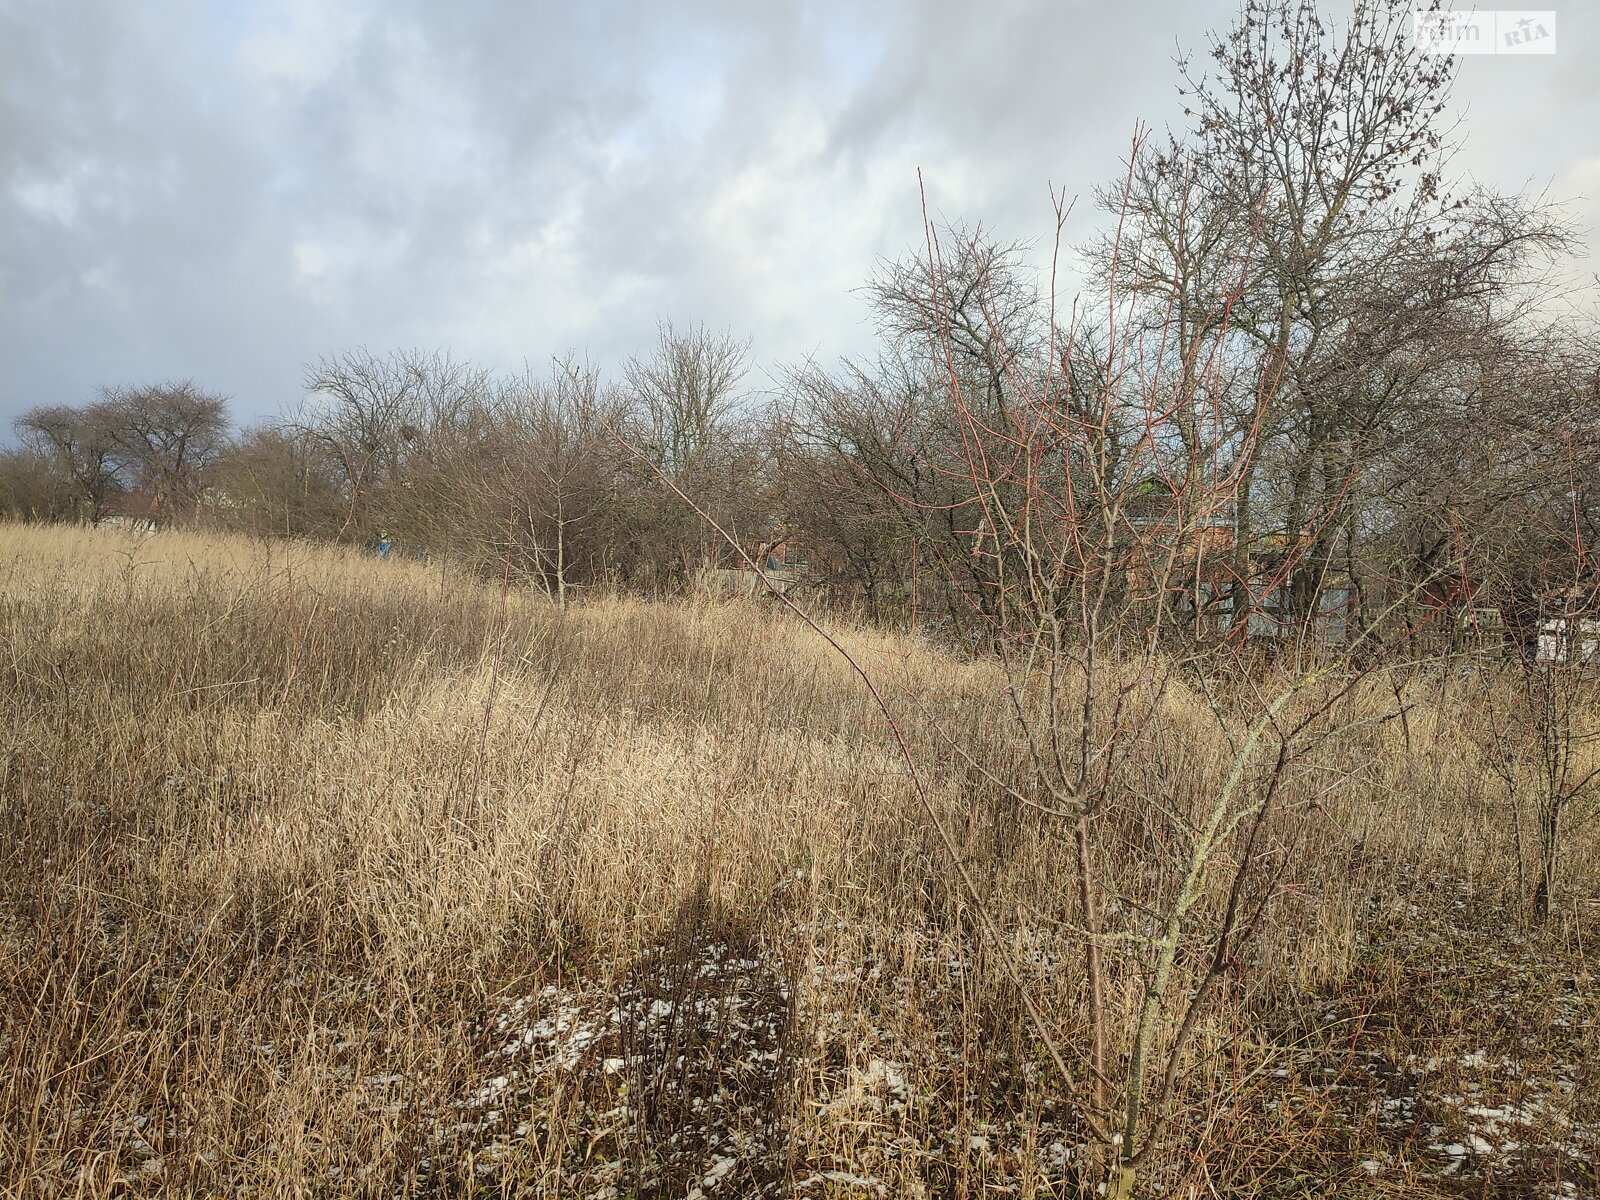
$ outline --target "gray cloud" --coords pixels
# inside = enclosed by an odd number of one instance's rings
[[[507,365],[576,347],[607,363],[650,342],[660,314],[749,332],[764,362],[859,351],[871,340],[857,288],[880,257],[900,254],[919,238],[918,167],[936,213],[979,220],[1006,236],[1042,239],[1050,229],[1047,183],[1082,196],[1068,238],[1090,229],[1089,189],[1114,175],[1135,123],[1177,119],[1172,55],[1232,16],[1228,0],[1119,6],[1044,0],[731,3],[435,4],[285,0],[256,6],[0,0],[0,359],[0,424],[32,404],[80,400],[97,384],[185,376],[232,395],[241,418],[269,414],[298,397],[301,362],[342,346],[447,346],[464,356]],[[1469,142],[1457,165],[1498,186],[1538,185],[1591,197],[1574,209],[1589,225],[1600,223],[1600,148],[1590,136],[1600,105],[1586,50],[1600,41],[1584,14],[1564,14],[1557,58],[1466,59],[1458,93],[1469,106]]]

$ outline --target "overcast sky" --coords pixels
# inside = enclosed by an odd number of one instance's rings
[[[649,345],[661,315],[747,334],[762,365],[861,352],[872,340],[858,288],[881,257],[901,255],[920,238],[918,168],[937,214],[980,221],[1009,238],[1043,238],[1050,227],[1049,184],[1082,195],[1070,236],[1083,237],[1095,219],[1088,192],[1114,174],[1135,124],[1178,120],[1173,53],[1230,22],[1233,0],[989,0],[740,0],[563,3],[99,0],[0,0],[0,438],[27,406],[85,400],[97,384],[188,377],[231,398],[240,419],[273,414],[299,397],[302,363],[339,348],[443,347],[486,364],[515,365],[575,348],[606,365]],[[1555,57],[1465,57],[1456,93],[1468,137],[1456,167],[1502,189],[1531,186],[1568,199],[1592,246],[1600,210],[1600,4],[1560,10]]]

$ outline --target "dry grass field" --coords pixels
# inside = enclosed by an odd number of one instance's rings
[[[840,658],[791,615],[747,600],[591,598],[567,608],[429,566],[298,544],[0,525],[0,1193],[25,1196],[1041,1197],[1079,1195],[1082,1132],[1009,976],[980,935],[877,711]],[[1404,703],[1404,719],[1372,720],[1318,750],[1288,786],[1326,788],[1282,870],[1250,954],[1206,1009],[1140,1182],[1143,1194],[1169,1196],[1595,1196],[1600,1147],[1599,838],[1593,822],[1572,827],[1551,920],[1530,928],[1518,856],[1527,839],[1473,732],[1502,680],[1443,671],[1352,692],[1352,706]],[[884,685],[971,871],[1045,1021],[1068,1050],[1081,1046],[1085,1020],[1064,835],[1047,816],[1012,805],[972,763],[1006,737],[995,669],[882,631],[835,629]],[[1140,739],[1147,778],[1215,776],[1229,759],[1211,710],[1174,688]],[[1136,974],[1112,968],[1106,998],[1117,1021],[1133,1020]],[[1132,836],[1114,871],[1139,872]]]

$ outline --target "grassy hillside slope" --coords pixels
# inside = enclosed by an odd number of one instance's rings
[[[432,567],[305,545],[0,525],[0,1189],[15,1195],[1067,1196],[1077,1183],[1080,1129],[1006,973],[980,939],[878,715],[846,665],[795,619],[750,601],[594,599],[568,609]],[[1522,925],[1516,824],[1469,731],[1488,682],[1445,676],[1408,682],[1406,717],[1351,726],[1362,746],[1329,745],[1294,783],[1327,793],[1272,897],[1258,945],[1209,1010],[1160,1131],[1148,1185],[1168,1195],[1593,1195],[1600,1112],[1596,985],[1600,840],[1593,823],[1574,832],[1562,902],[1540,932]],[[838,634],[884,682],[945,817],[1051,1028],[1068,1048],[1082,1042],[1083,1010],[1062,829],[1010,800],[973,766],[1009,737],[995,670],[880,631],[839,627]],[[1204,704],[1176,689],[1146,737],[1142,770],[1219,778],[1230,751]],[[1108,1003],[1130,1020],[1134,980],[1113,980]]]

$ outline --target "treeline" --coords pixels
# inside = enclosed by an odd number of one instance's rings
[[[674,482],[752,543],[770,537],[784,522],[772,411],[738,391],[748,366],[747,344],[703,328],[680,332],[664,324],[655,354],[628,362],[619,381],[607,385],[594,365],[569,357],[543,370],[498,374],[440,352],[340,353],[307,367],[304,401],[276,419],[239,431],[230,426],[225,399],[186,382],[106,389],[87,405],[34,408],[15,422],[21,445],[0,459],[0,506],[17,519],[99,522],[111,518],[337,540],[456,559],[493,573],[534,580],[556,593],[600,583],[651,588],[679,580],[721,554],[698,518],[664,490],[663,478]]]
[[[33,408],[16,423],[22,446],[0,459],[0,507],[22,518],[96,520],[115,514],[418,549],[537,583],[557,595],[599,583],[650,589],[678,582],[705,564],[736,565],[712,521],[757,556],[778,544],[804,547],[809,580],[888,615],[915,605],[981,613],[992,627],[1013,603],[1040,604],[1069,575],[1138,593],[1155,541],[1167,549],[1162,585],[1196,622],[1210,609],[1312,618],[1335,589],[1357,630],[1426,605],[1462,621],[1489,607],[1525,609],[1588,580],[1600,516],[1600,343],[1593,320],[1560,315],[1551,284],[1577,244],[1562,211],[1542,200],[1443,179],[1458,126],[1446,108],[1452,65],[1408,43],[1409,8],[1384,0],[1357,5],[1350,25],[1334,30],[1289,0],[1248,0],[1236,27],[1213,42],[1209,74],[1183,80],[1191,127],[1168,137],[1136,136],[1121,175],[1095,193],[1106,233],[1077,250],[1087,287],[1070,306],[1054,296],[1056,273],[978,229],[929,228],[926,251],[881,267],[868,286],[882,341],[877,355],[832,366],[770,367],[754,391],[748,344],[727,333],[663,325],[655,348],[610,375],[575,357],[540,370],[498,375],[440,352],[340,353],[308,366],[302,403],[269,424],[232,431],[223,400],[187,383],[108,389],[84,406]]]

